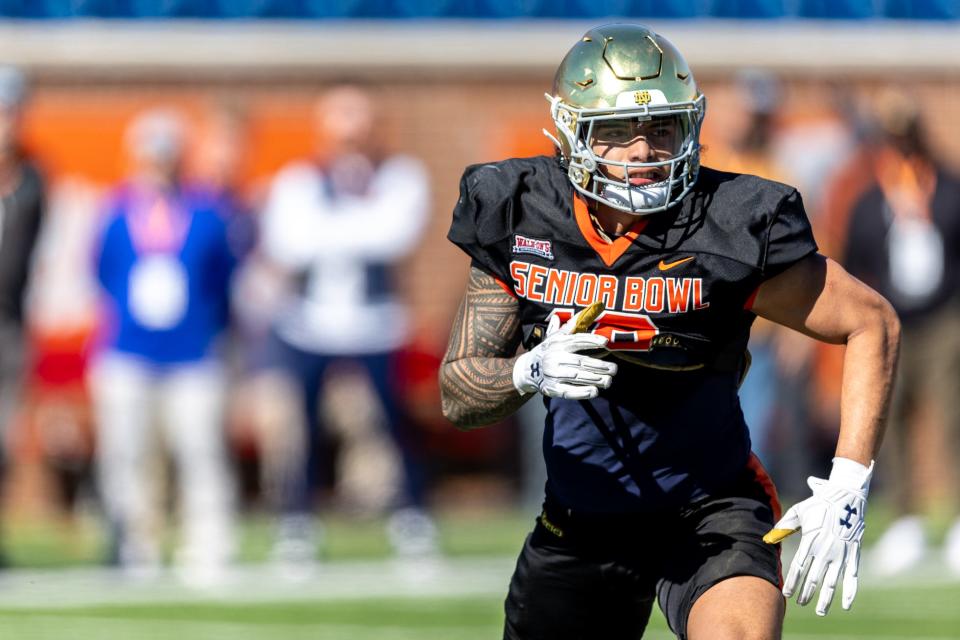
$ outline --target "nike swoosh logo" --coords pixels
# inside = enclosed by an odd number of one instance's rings
[[[696,256],[692,256],[669,263],[666,263],[662,260],[660,261],[658,266],[660,271],[666,271],[689,261],[693,260]]]

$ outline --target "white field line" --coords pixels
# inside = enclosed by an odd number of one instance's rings
[[[102,568],[81,568],[50,570],[6,570],[0,573],[0,609],[24,608],[79,607],[107,605],[201,602],[225,603],[421,598],[504,597],[515,562],[514,557],[484,557],[480,558],[445,558],[423,563],[395,561],[336,562],[316,565],[295,575],[284,574],[268,565],[250,565],[234,568],[218,586],[200,589],[187,587],[169,570],[150,580],[133,580],[114,570]],[[910,609],[921,619],[949,614],[953,607],[936,607],[939,599],[931,590],[939,586],[960,585],[960,579],[929,566],[907,576],[890,579],[863,575],[860,592],[903,589],[903,607],[897,607],[896,616],[913,618]],[[887,610],[880,606],[865,606],[861,609],[882,617]],[[798,609],[794,602],[789,608]]]
[[[483,558],[479,559],[446,559],[417,564],[397,561],[332,563],[320,565],[294,575],[282,573],[267,565],[236,567],[216,586],[200,588],[186,587],[173,572],[165,571],[150,580],[128,578],[115,570],[95,568],[60,570],[11,570],[0,573],[0,609],[21,608],[78,607],[101,605],[148,603],[219,602],[228,603],[322,600],[358,600],[376,598],[403,598],[484,597],[505,595],[514,563],[514,558]]]
[[[19,640],[62,640],[65,629],[69,629],[73,640],[167,640],[173,637],[184,640],[273,640],[280,637],[286,640],[416,640],[456,640],[460,638],[475,637],[475,630],[456,627],[436,627],[421,629],[405,629],[387,626],[313,623],[309,624],[274,624],[264,625],[231,623],[215,621],[188,621],[157,618],[140,618],[133,620],[79,616],[73,617],[29,615],[18,621],[4,620],[2,638],[15,637]]]

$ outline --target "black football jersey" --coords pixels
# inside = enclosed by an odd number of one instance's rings
[[[609,243],[596,231],[586,205],[577,196],[557,158],[543,156],[468,167],[461,181],[461,191],[448,238],[471,256],[473,265],[493,276],[518,299],[525,347],[540,341],[551,314],[565,320],[594,301],[603,301],[606,309],[590,329],[609,338],[608,349],[621,363],[612,387],[590,402],[545,398],[548,411],[544,448],[548,469],[548,490],[562,503],[587,511],[644,511],[679,505],[719,490],[746,466],[751,445],[737,395],[753,313],[749,309],[759,285],[817,248],[799,194],[791,187],[752,176],[701,169],[697,184],[676,208],[639,219],[630,232]]]

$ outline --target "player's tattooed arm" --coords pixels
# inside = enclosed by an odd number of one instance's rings
[[[453,325],[449,343],[439,374],[443,414],[460,429],[469,429],[495,423],[512,413],[532,396],[521,396],[513,385],[512,374],[517,349],[520,342],[520,323],[517,300],[504,291],[491,276],[476,268],[471,268],[469,284]]]

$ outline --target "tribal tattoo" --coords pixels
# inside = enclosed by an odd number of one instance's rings
[[[471,268],[469,284],[453,325],[449,343],[440,372],[442,407],[444,415],[460,428],[472,428],[494,423],[511,414],[531,396],[521,396],[513,385],[512,374],[517,349],[521,338],[517,299],[508,294],[491,276],[476,268]]]

